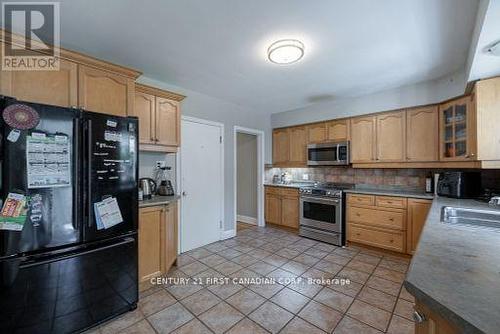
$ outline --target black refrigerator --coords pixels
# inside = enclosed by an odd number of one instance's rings
[[[117,315],[136,308],[138,297],[137,232],[138,212],[138,119],[131,117],[120,117],[67,108],[25,102],[5,97],[0,97],[0,206],[2,210],[0,216],[0,333],[67,333],[80,332]]]

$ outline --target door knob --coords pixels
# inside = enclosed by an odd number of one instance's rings
[[[182,193],[182,196],[187,196],[187,194],[184,190]]]

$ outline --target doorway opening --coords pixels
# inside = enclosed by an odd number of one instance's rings
[[[254,226],[264,226],[264,189],[263,185],[264,171],[264,135],[263,131],[240,127],[234,127],[234,201],[235,219],[234,226],[235,232],[242,229]]]

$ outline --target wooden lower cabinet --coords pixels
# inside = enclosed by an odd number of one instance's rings
[[[347,240],[349,241],[402,253],[406,253],[406,209],[407,199],[399,197],[367,195],[363,194],[347,194],[346,216]]]
[[[265,219],[267,223],[298,229],[299,225],[299,196],[298,189],[294,189],[277,187],[272,187],[266,186],[265,197]]]
[[[168,205],[141,208],[139,212],[139,230],[138,237],[139,243],[138,247],[139,261],[139,285],[141,290],[150,285],[150,279],[166,273],[175,262],[177,257],[177,215],[176,204],[170,204]]]
[[[407,222],[407,253],[412,254],[415,252],[422,230],[426,220],[427,216],[432,204],[432,200],[416,199],[408,199]]]
[[[415,314],[419,316],[422,321],[415,321],[415,334],[454,334],[463,333],[457,327],[442,317],[438,314],[432,311],[428,308],[422,303],[418,300],[416,300],[415,310]]]

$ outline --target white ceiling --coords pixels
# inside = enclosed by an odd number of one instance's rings
[[[356,96],[442,77],[464,67],[474,25],[478,1],[474,0],[276,0],[104,0],[67,0],[61,2],[61,34],[63,46],[142,70],[146,76],[243,105],[274,113],[301,107],[326,100]],[[266,48],[271,42],[283,38],[298,38],[306,44],[306,55],[302,61],[294,65],[280,66],[266,61]]]
[[[478,40],[472,64],[469,75],[469,80],[471,81],[500,75],[500,56],[493,56],[487,52],[488,48],[495,43],[500,41],[500,0],[490,0],[487,7]]]

